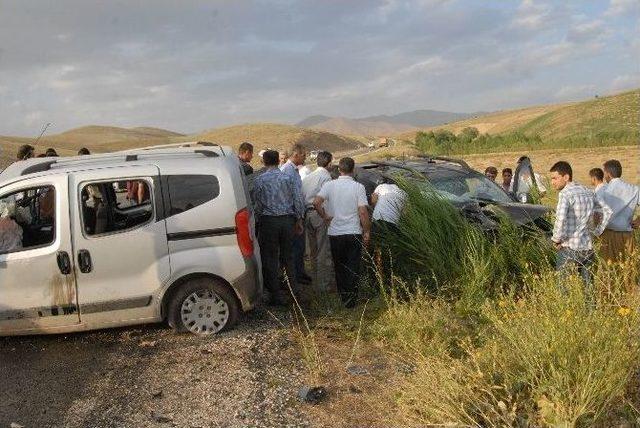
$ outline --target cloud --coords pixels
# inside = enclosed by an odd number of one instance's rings
[[[79,0],[34,3],[15,0],[4,2],[0,22],[0,118],[0,134],[34,135],[39,120],[54,122],[56,132],[92,123],[126,126],[159,126],[184,132],[252,121],[295,122],[308,115],[320,113],[354,117],[427,108],[455,111],[491,110],[574,97],[584,87],[603,92],[620,76],[633,75],[638,65],[628,53],[635,27],[615,16],[604,17],[580,3],[525,1],[516,4],[441,0],[369,0],[306,2],[302,0],[223,2],[153,0],[98,2]]]
[[[579,43],[583,43],[595,40],[601,40],[609,35],[610,31],[605,26],[604,22],[600,20],[592,20],[594,21],[583,22],[575,25],[570,28],[567,35],[567,40],[570,42]]]
[[[595,85],[591,84],[586,84],[582,85],[569,85],[561,87],[554,96],[559,100],[565,100],[570,99],[583,98],[594,95],[596,89]]]
[[[515,16],[511,24],[511,27],[529,30],[537,30],[548,24],[552,9],[549,5],[540,1],[530,0],[522,0]]]
[[[636,0],[611,0],[608,8],[605,12],[605,16],[618,16],[622,15],[629,14],[637,15],[640,11],[640,3]]]
[[[631,74],[621,75],[614,78],[610,86],[611,91],[619,91],[636,88],[640,87],[640,73]]]

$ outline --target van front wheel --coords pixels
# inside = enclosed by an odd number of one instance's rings
[[[209,335],[232,328],[237,321],[239,313],[238,305],[234,295],[226,286],[217,281],[207,278],[197,278],[189,281],[182,285],[172,297],[168,306],[168,324],[178,332],[190,332],[197,335]]]

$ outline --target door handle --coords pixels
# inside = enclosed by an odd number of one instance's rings
[[[88,250],[83,250],[78,251],[78,262],[80,270],[83,273],[88,273],[92,271],[92,263],[90,254]]]
[[[64,275],[67,275],[71,273],[71,261],[69,256],[67,252],[65,251],[61,251],[57,253],[57,263],[61,273]]]

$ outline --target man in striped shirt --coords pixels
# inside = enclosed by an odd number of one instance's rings
[[[557,270],[563,272],[572,265],[576,267],[587,288],[587,293],[591,294],[591,266],[594,260],[592,235],[599,236],[603,231],[612,213],[610,208],[598,201],[593,192],[589,189],[572,181],[572,169],[568,162],[561,161],[551,167],[551,182],[554,188],[559,191],[559,196],[556,211],[556,219],[553,232],[552,240],[558,251],[556,265]],[[596,226],[592,229],[594,214],[597,210],[602,213]]]

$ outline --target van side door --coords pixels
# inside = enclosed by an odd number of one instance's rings
[[[53,332],[57,329],[79,324],[77,293],[73,261],[68,199],[68,183],[66,174],[61,176],[38,177],[10,184],[0,189],[0,334]]]
[[[154,166],[133,166],[106,168],[74,173],[70,178],[75,258],[78,268],[78,296],[82,321],[90,327],[104,327],[160,320],[160,306],[157,300],[161,289],[170,277],[170,266],[165,222],[158,168]]]

